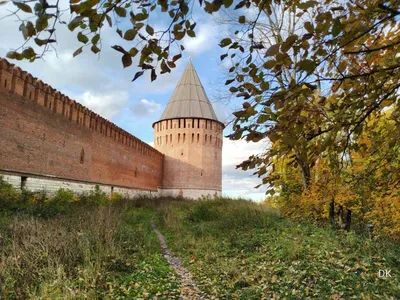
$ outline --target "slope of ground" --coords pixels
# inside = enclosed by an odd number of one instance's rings
[[[275,212],[265,207],[244,201],[219,200],[204,202],[172,202],[158,208],[158,225],[166,237],[169,247],[177,256],[182,258],[193,274],[199,288],[209,294],[210,298],[229,299],[266,299],[277,298],[300,299],[312,298],[321,299],[400,299],[400,246],[384,240],[372,241],[365,237],[359,237],[352,233],[334,231],[288,220],[281,217]],[[379,270],[390,270],[391,277],[379,277]]]
[[[128,200],[123,201],[116,195],[109,199],[98,191],[78,197],[67,191],[60,191],[53,197],[25,192],[19,193],[3,182],[0,186],[0,299],[181,299],[250,299],[308,299],[400,299],[399,261],[400,257],[400,248],[397,243],[383,240],[373,240],[350,233],[330,230],[287,220],[269,208],[245,201],[223,199],[208,201],[179,201],[160,198]],[[391,277],[379,277],[379,270],[390,270]],[[167,241],[160,246],[158,238],[163,241],[162,233]],[[161,231],[157,234],[153,231],[156,227]],[[179,261],[175,266],[168,263]],[[170,260],[164,259],[168,253]],[[189,290],[184,292],[185,285]]]

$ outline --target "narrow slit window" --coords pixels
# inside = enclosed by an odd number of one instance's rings
[[[197,143],[199,143],[199,134],[197,134]]]
[[[186,134],[184,132],[183,137],[183,143],[185,143]]]
[[[170,134],[170,142],[172,145],[172,134]]]
[[[168,144],[168,135],[165,136],[166,144]]]
[[[84,149],[81,150],[80,159],[80,163],[83,164],[85,159],[85,154]]]
[[[192,133],[192,141],[190,142],[194,143],[194,133]]]
[[[178,133],[178,143],[180,143],[180,133]]]
[[[207,133],[205,136],[205,141],[204,139],[206,145],[207,143]]]

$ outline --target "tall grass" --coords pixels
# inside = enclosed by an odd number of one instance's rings
[[[4,182],[0,182],[0,299],[19,299],[36,298],[67,299],[86,298],[90,299],[105,298],[130,298],[154,296],[161,290],[173,296],[178,294],[178,280],[161,255],[157,239],[150,226],[150,218],[154,211],[150,208],[156,206],[157,200],[144,197],[133,200],[124,200],[119,197],[109,198],[97,189],[93,192],[78,196],[67,190],[60,190],[50,198],[44,193],[19,192]]]

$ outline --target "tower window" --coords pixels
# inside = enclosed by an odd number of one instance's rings
[[[184,126],[185,129],[186,127],[186,119],[183,120]]]
[[[181,119],[179,119],[178,122],[178,128],[181,128]]]
[[[165,136],[166,144],[168,144],[168,135]]]
[[[170,134],[170,142],[172,145],[172,134]]]
[[[178,143],[180,143],[180,133],[178,133]]]
[[[185,139],[186,135],[184,132],[183,137],[183,143],[185,143]]]
[[[197,135],[197,143],[199,143],[199,132]]]
[[[207,141],[207,133],[205,136],[205,141],[204,139],[206,145]]]
[[[82,148],[80,156],[80,163],[83,164],[84,163],[85,155],[84,149]]]
[[[4,88],[8,87],[7,86],[7,79],[5,79],[4,84]]]
[[[197,119],[197,128],[200,128],[200,121],[201,120]]]
[[[192,133],[192,141],[190,142],[194,143],[194,133]]]

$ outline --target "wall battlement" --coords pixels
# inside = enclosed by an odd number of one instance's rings
[[[91,110],[53,88],[49,85],[44,83],[39,79],[34,77],[29,73],[10,63],[6,59],[0,58],[0,91],[4,91],[21,96],[26,100],[31,101],[36,104],[46,108],[54,113],[62,115],[70,121],[93,130],[113,140],[147,156],[158,158],[162,161],[163,154],[131,134],[127,132],[108,120],[93,112]]]

